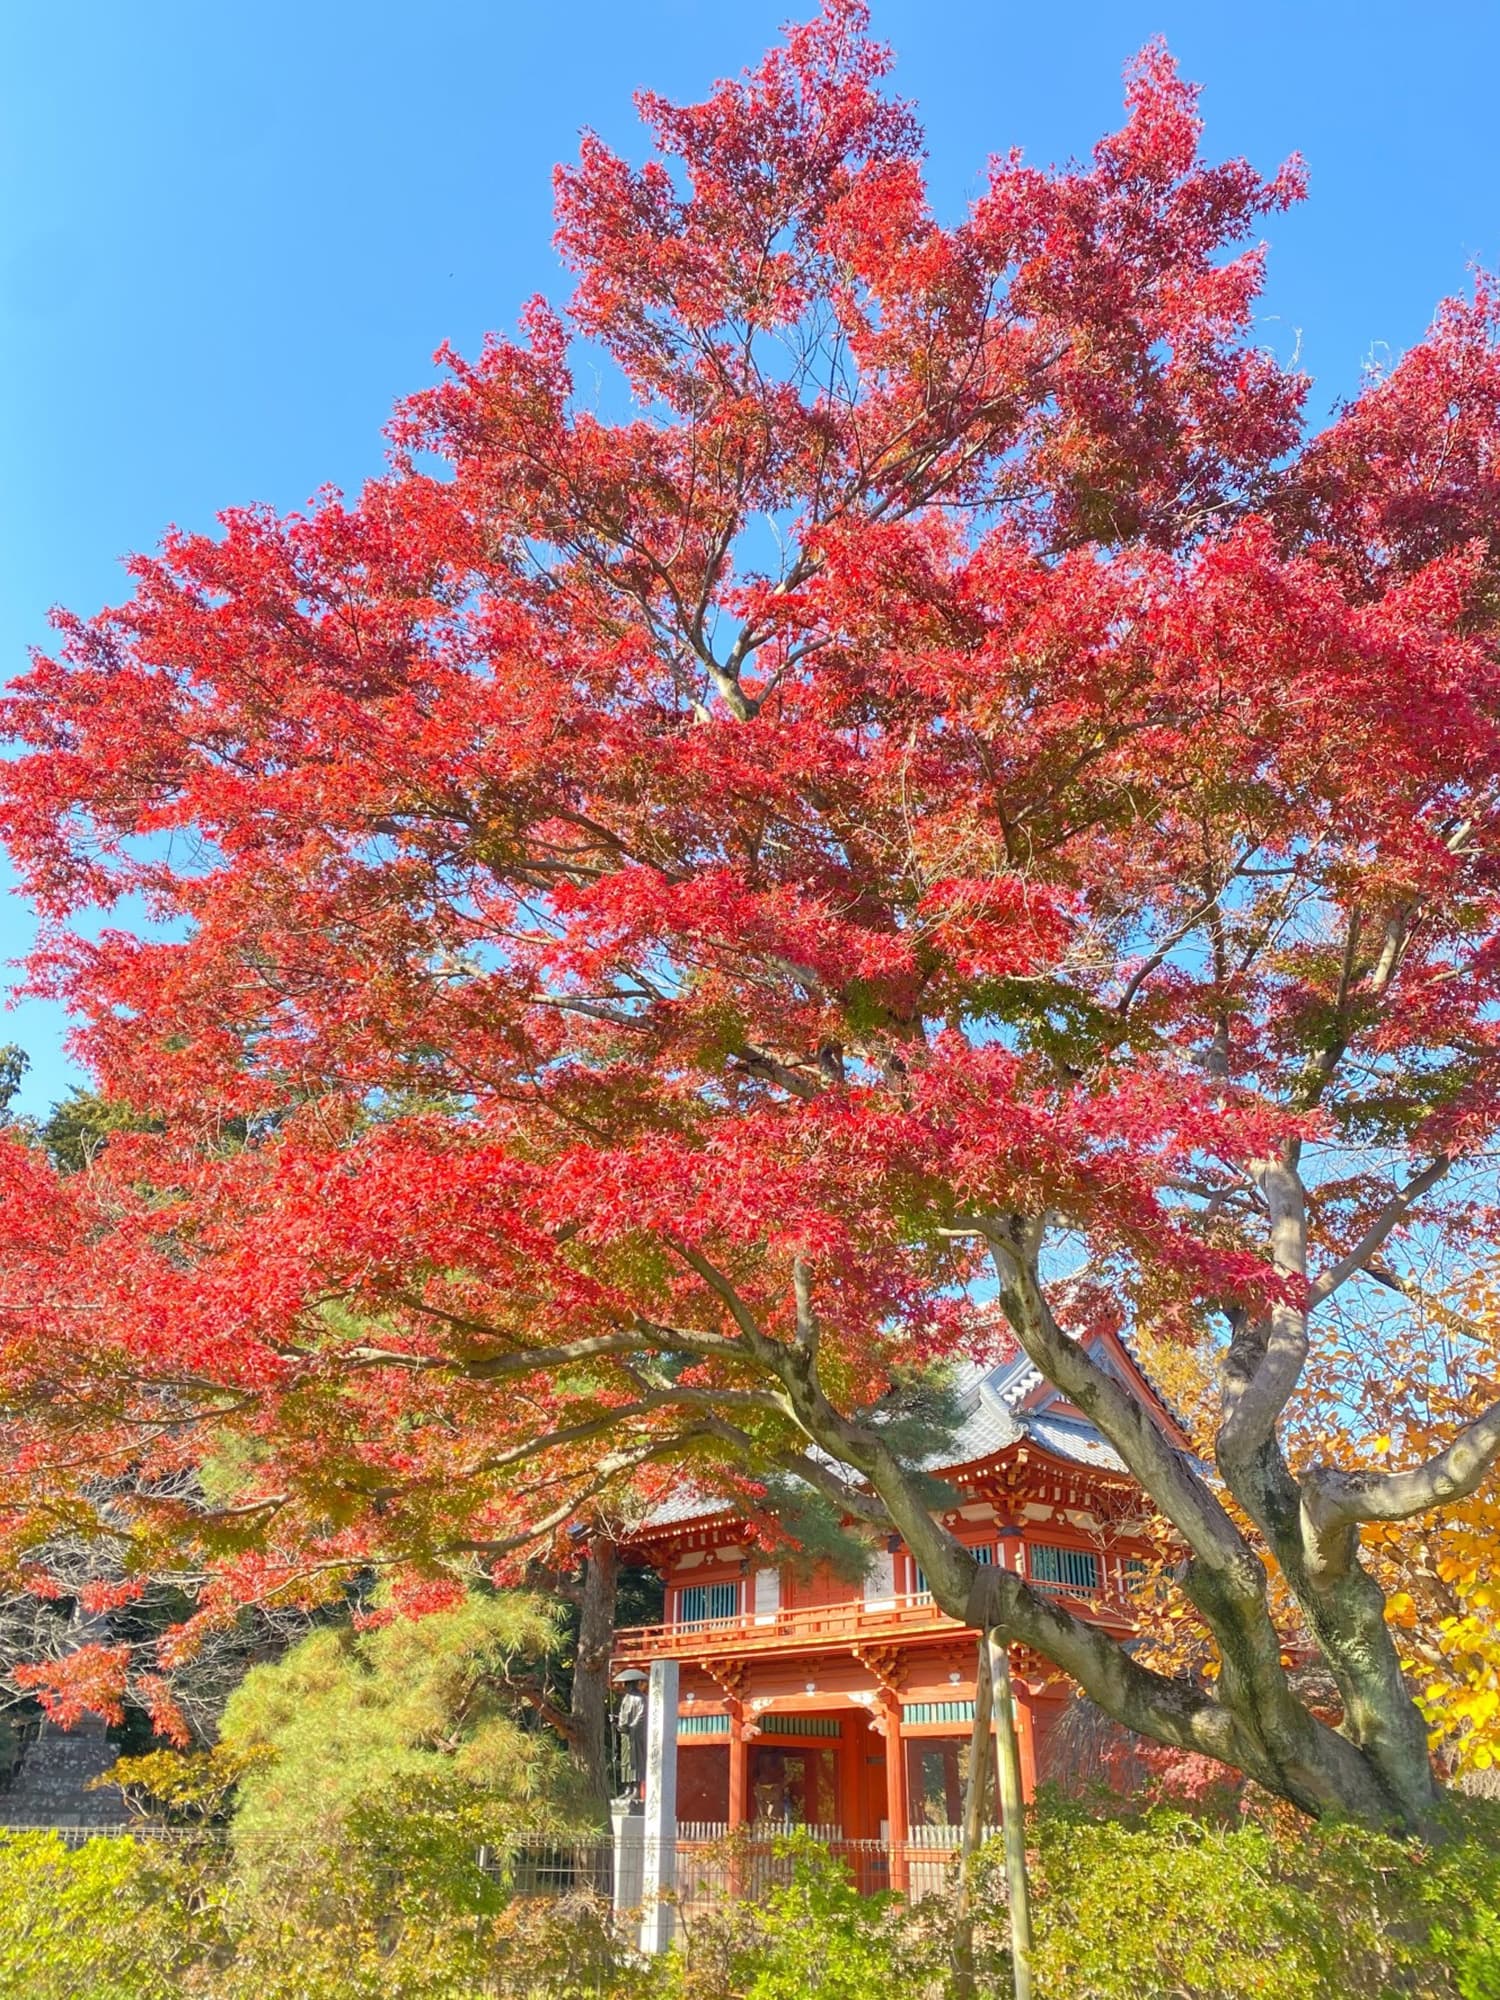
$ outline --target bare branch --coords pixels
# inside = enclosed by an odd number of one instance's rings
[[[739,1329],[752,1355],[759,1361],[774,1368],[778,1345],[765,1334],[754,1316],[728,1279],[698,1250],[689,1245],[668,1239],[676,1253],[710,1288],[726,1306]]]
[[[1241,872],[1245,863],[1256,850],[1253,844],[1240,860],[1231,867],[1222,881],[1195,906],[1187,918],[1183,920],[1141,964],[1130,978],[1116,1006],[1117,1014],[1126,1014],[1142,986],[1167,959],[1175,948],[1191,935],[1195,928],[1216,909],[1226,888]]]
[[[454,1374],[466,1379],[480,1381],[557,1369],[577,1362],[615,1355],[638,1354],[649,1351],[652,1342],[642,1333],[617,1332],[550,1348],[521,1348],[484,1356],[433,1355],[366,1346],[346,1351],[345,1361],[359,1368],[392,1367]]]
[[[751,1453],[770,1460],[777,1468],[802,1480],[852,1518],[886,1529],[890,1526],[890,1512],[878,1496],[841,1478],[833,1465],[794,1450],[778,1450],[768,1454],[747,1434],[721,1421],[709,1419],[703,1429],[741,1454]]]
[[[1445,1156],[1441,1156],[1411,1180],[1387,1202],[1361,1240],[1348,1255],[1327,1270],[1310,1286],[1308,1294],[1309,1310],[1326,1300],[1350,1278],[1368,1266],[1369,1260],[1409,1212],[1416,1201],[1446,1174],[1452,1162]]]
[[[508,1537],[500,1539],[459,1538],[444,1544],[447,1553],[474,1553],[498,1560],[536,1543],[572,1519],[587,1502],[599,1496],[618,1477],[672,1451],[676,1451],[705,1432],[700,1429],[658,1441],[632,1452],[612,1454],[600,1461],[596,1478],[583,1490],[569,1489],[563,1502],[550,1513]]]
[[[1408,1275],[1396,1271],[1382,1261],[1367,1263],[1361,1275],[1374,1282],[1409,1299],[1447,1330],[1471,1340],[1488,1342],[1492,1337],[1492,1329],[1458,1312],[1443,1299],[1429,1292]]]

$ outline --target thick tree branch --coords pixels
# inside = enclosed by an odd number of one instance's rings
[[[1500,1402],[1495,1403],[1458,1434],[1450,1444],[1420,1467],[1397,1473],[1345,1472],[1332,1468],[1312,1468],[1302,1477],[1303,1504],[1316,1529],[1324,1535],[1346,1523],[1405,1520],[1467,1497],[1479,1487],[1500,1454]]]
[[[1301,1490],[1288,1469],[1277,1438],[1273,1436],[1246,1462],[1232,1466],[1228,1481],[1235,1497],[1261,1529],[1338,1685],[1344,1711],[1339,1732],[1359,1750],[1372,1781],[1384,1789],[1387,1811],[1409,1823],[1419,1822],[1431,1806],[1433,1791],[1425,1724],[1410,1700],[1384,1611],[1384,1594],[1357,1558],[1357,1530],[1346,1526],[1329,1538],[1318,1537],[1303,1507]],[[1341,1544],[1330,1556],[1329,1541]]]
[[[734,1059],[745,1072],[767,1082],[772,1082],[804,1101],[812,1101],[820,1094],[821,1086],[819,1082],[789,1065],[761,1050],[747,1046],[735,1054]]]
[[[1383,1816],[1389,1808],[1355,1747],[1298,1707],[1295,1722],[1303,1756],[1279,1754],[1246,1718],[1190,1680],[1165,1676],[1141,1665],[1111,1635],[1075,1615],[1004,1567],[976,1565],[964,1621],[981,1630],[997,1628],[1005,1639],[1028,1645],[1063,1669],[1108,1716],[1153,1740],[1212,1757],[1293,1796],[1311,1814],[1336,1810],[1347,1786],[1375,1817]]]
[[[469,1356],[446,1354],[426,1354],[364,1345],[345,1352],[339,1359],[348,1367],[362,1369],[387,1367],[456,1375],[468,1380],[485,1381],[560,1369],[576,1363],[619,1355],[641,1354],[651,1351],[652,1341],[645,1332],[618,1332],[547,1348],[514,1348],[498,1354]]]
[[[578,1516],[578,1512],[624,1474],[678,1450],[696,1438],[708,1435],[702,1426],[629,1452],[610,1454],[599,1462],[595,1478],[583,1488],[565,1487],[565,1498],[559,1506],[511,1535],[500,1539],[457,1537],[443,1544],[444,1553],[476,1553],[498,1560],[536,1544]]]
[[[1007,1318],[1024,1351],[1044,1375],[1083,1409],[1111,1443],[1163,1513],[1173,1521],[1200,1559],[1217,1569],[1232,1571],[1258,1594],[1264,1593],[1259,1563],[1220,1501],[1168,1440],[1128,1389],[1103,1369],[1058,1325],[1035,1274],[1040,1232],[1024,1222],[981,1218],[979,1225],[989,1245]]]
[[[727,1308],[735,1322],[751,1355],[764,1366],[779,1374],[778,1357],[784,1352],[778,1343],[765,1334],[755,1317],[728,1279],[698,1250],[690,1245],[668,1239],[677,1255],[703,1280]]]
[[[799,1344],[811,1356],[816,1356],[819,1340],[819,1324],[812,1300],[812,1271],[803,1259],[799,1258],[793,1262],[793,1279],[796,1304],[796,1324]]]
[[[1183,1588],[1220,1643],[1222,1700],[1257,1743],[1252,1755],[1280,1771],[1282,1788],[1294,1783],[1312,1795],[1326,1785],[1328,1756],[1343,1757],[1317,1745],[1314,1720],[1292,1691],[1282,1659],[1280,1639],[1269,1612],[1266,1568],[1211,1489],[1167,1440],[1128,1389],[1100,1367],[1057,1325],[1037,1277],[1040,1226],[1014,1218],[986,1224],[1007,1317],[1024,1350],[1047,1377],[1086,1412],[1195,1553],[1182,1575]],[[1356,1782],[1353,1768],[1336,1782]],[[1335,1794],[1323,1793],[1325,1807]]]
[[[757,1457],[801,1480],[851,1517],[886,1530],[890,1524],[890,1511],[877,1495],[840,1477],[834,1467],[798,1450],[767,1448],[736,1427],[710,1418],[702,1430],[720,1440],[753,1465]]]
[[[1271,1314],[1232,1347],[1225,1375],[1222,1419],[1215,1445],[1220,1466],[1246,1461],[1272,1434],[1301,1377],[1308,1354],[1307,1314],[1302,1303],[1287,1299],[1274,1304]],[[1269,1207],[1271,1258],[1276,1271],[1300,1290],[1306,1275],[1306,1200],[1302,1181],[1295,1162],[1295,1147],[1289,1146],[1283,1154],[1252,1163],[1251,1172]]]

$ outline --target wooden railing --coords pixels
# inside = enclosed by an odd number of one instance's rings
[[[737,1613],[730,1617],[621,1629],[615,1634],[614,1655],[617,1666],[658,1658],[686,1660],[732,1653],[739,1656],[795,1649],[847,1648],[857,1642],[950,1635],[964,1629],[961,1621],[947,1615],[926,1592],[879,1600],[853,1599],[830,1604]],[[1128,1624],[1128,1609],[1120,1598],[1107,1590],[1068,1584],[1038,1583],[1034,1587],[1062,1597],[1080,1615]]]

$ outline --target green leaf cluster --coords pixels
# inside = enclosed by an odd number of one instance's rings
[[[13,1834],[0,1839],[0,2000],[174,2000],[191,1968],[213,1954],[215,1895],[181,1862],[129,1839],[98,1837],[71,1851],[59,1832]]]
[[[577,1819],[576,1776],[551,1732],[530,1725],[516,1686],[559,1644],[558,1618],[540,1600],[520,1593],[472,1592],[457,1608],[416,1619],[397,1618],[361,1631],[335,1625],[313,1632],[277,1662],[252,1669],[228,1700],[220,1726],[221,1745],[245,1766],[233,1826],[242,1845],[327,1834],[400,1786],[415,1784],[461,1796],[465,1788],[480,1788],[502,1803],[512,1823],[535,1827]]]
[[[0,2000],[474,2000],[944,2000],[949,1990],[956,1902],[935,1894],[910,1907],[892,1895],[861,1896],[842,1863],[804,1835],[778,1842],[773,1884],[761,1900],[682,1911],[679,1946],[659,1960],[643,1961],[605,1901],[580,1891],[555,1901],[516,1893],[513,1811],[497,1793],[430,1774],[396,1776],[385,1791],[348,1804],[338,1824],[299,1841],[268,1835],[253,1865],[243,1849],[202,1835],[162,1852],[128,1837],[100,1837],[71,1853],[59,1835],[0,1836]],[[1339,1824],[1289,1827],[1272,1816],[1216,1819],[1162,1807],[1137,1818],[1095,1816],[1080,1804],[1052,1800],[1036,1813],[1031,1831],[1036,1939],[1032,1962],[1038,2000],[1493,2000],[1500,1996],[1500,1808],[1474,1801],[1428,1845]],[[999,1998],[1011,1989],[998,1847],[980,1855],[973,1874],[978,1992]]]
[[[1037,1818],[1035,1972],[1039,1995],[1076,2000],[1224,2000],[1261,1994],[1279,2000],[1495,2000],[1500,1994],[1496,1925],[1500,1917],[1500,1813],[1476,1800],[1429,1845],[1338,1822],[1288,1829],[1268,1816],[1221,1823],[1162,1806],[1137,1819],[1092,1817],[1086,1807],[1055,1801]],[[983,1860],[993,1892],[999,1894],[1000,1854],[995,1850]]]

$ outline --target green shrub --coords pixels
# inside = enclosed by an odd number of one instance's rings
[[[1272,1816],[1219,1824],[1161,1807],[1136,1820],[1096,1817],[1055,1800],[1036,1819],[1034,1970],[1038,1992],[1049,2000],[1235,2000],[1252,1994],[1294,2000],[1499,2000],[1495,1922],[1500,1910],[1500,1814],[1469,1808],[1434,1846],[1347,1825],[1291,1827]]]
[[[741,1986],[746,2000],[867,2000],[867,1996],[888,1990],[892,1960],[894,1899],[887,1895],[860,1896],[846,1869],[813,1842],[803,1839],[778,1842],[778,1850],[790,1864],[790,1880],[772,1890],[764,1909],[753,1958],[741,1965]]]
[[[893,1895],[859,1896],[843,1864],[804,1836],[777,1843],[781,1878],[759,1904],[725,1902],[706,1915],[685,1912],[681,1948],[654,1962],[639,1958],[629,1929],[591,1895],[555,1901],[512,1897],[504,1875],[476,1865],[481,1844],[503,1844],[506,1815],[478,1786],[423,1774],[347,1806],[336,1834],[267,1843],[256,1858],[209,1839],[166,1854],[127,1837],[98,1838],[71,1852],[56,1834],[0,1838],[0,2000],[485,2000],[941,2000],[949,1982],[954,1900],[937,1895],[910,1907]],[[1217,1820],[1161,1808],[1132,1819],[1053,1801],[1037,1812],[1033,1825],[1037,2000],[1500,2000],[1500,1808],[1472,1801],[1431,1845],[1343,1826],[1293,1825],[1274,1814]],[[992,1844],[975,1864],[976,1972],[984,2000],[1004,2000],[1010,1989],[1000,1854]]]
[[[732,1902],[685,1922],[679,1947],[655,1974],[657,1985],[640,1990],[669,1993],[673,2000],[896,2000],[911,2000],[940,1986],[949,1958],[948,1913],[940,1899],[911,1908],[893,1894],[860,1895],[844,1862],[806,1835],[790,1835],[773,1843],[782,1878],[759,1903]]]
[[[479,1866],[481,1849],[502,1849],[514,1822],[514,1807],[453,1774],[393,1778],[383,1798],[360,1797],[346,1804],[337,1826],[303,1842],[239,1836],[227,1894],[234,1960],[211,1989],[215,2000],[453,2000],[477,2000],[487,1987],[500,1945],[509,1896],[503,1877]]]
[[[0,1836],[0,2000],[178,2000],[189,1966],[208,1964],[218,1944],[216,1890],[200,1871],[155,1854],[134,1840],[99,1836],[72,1850],[56,1832]]]
[[[240,1779],[234,1818],[236,1836],[334,1840],[345,1816],[366,1806],[378,1813],[401,1786],[426,1783],[469,1788],[520,1829],[576,1823],[585,1809],[576,1774],[551,1732],[530,1727],[510,1684],[517,1668],[533,1672],[557,1642],[556,1619],[540,1601],[518,1592],[473,1592],[456,1608],[415,1620],[399,1618],[364,1631],[332,1625],[312,1633],[277,1662],[253,1668],[230,1696],[220,1724],[221,1752],[239,1761]]]
[[[1449,1971],[1459,2000],[1500,2000],[1500,1802],[1472,1800],[1455,1810],[1452,1835],[1419,1860],[1413,1892],[1428,1921],[1431,1947]]]
[[[1500,1809],[1477,1801],[1457,1808],[1438,1840],[1426,1844],[1347,1825],[1314,1826],[1279,1815],[1211,1818],[1162,1807],[1135,1818],[1052,1798],[1033,1816],[1034,1983],[1041,2000],[1500,2000]],[[956,1906],[952,1897],[933,1897],[909,1908],[893,1897],[860,1898],[841,1864],[812,1842],[792,1841],[781,1846],[791,1876],[758,1907],[735,1906],[696,1922],[669,1975],[675,2000],[938,2000],[949,1985]],[[1011,1991],[1002,1850],[994,1841],[976,1858],[974,1964],[980,1994],[1002,1998]]]

